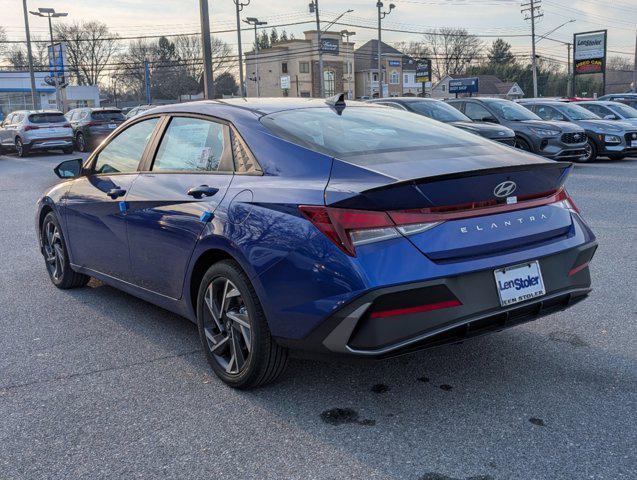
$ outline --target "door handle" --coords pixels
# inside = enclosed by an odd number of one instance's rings
[[[187,195],[189,195],[197,199],[201,199],[203,195],[209,197],[216,194],[219,190],[218,188],[210,187],[207,185],[199,185],[201,186],[191,188],[187,191]]]
[[[126,194],[126,190],[119,188],[111,188],[107,193],[107,194],[110,198],[115,199],[123,196]]]

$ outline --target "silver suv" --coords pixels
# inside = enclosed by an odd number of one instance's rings
[[[69,154],[73,152],[73,134],[70,124],[61,112],[53,110],[24,110],[10,113],[0,125],[0,152],[4,150],[15,150],[20,157],[24,157],[34,150],[48,150],[61,149],[64,153]]]

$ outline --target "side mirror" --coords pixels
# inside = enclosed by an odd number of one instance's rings
[[[612,114],[607,114],[609,115],[605,115],[603,118],[607,120],[616,120],[616,116]]]
[[[80,157],[76,159],[73,159],[62,162],[57,166],[54,169],[55,174],[60,178],[63,179],[78,178],[82,173],[82,169],[83,161]]]

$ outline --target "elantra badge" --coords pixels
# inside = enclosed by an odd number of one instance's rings
[[[516,183],[512,181],[504,181],[496,186],[493,192],[495,196],[503,198],[509,196],[516,191],[517,187]]]

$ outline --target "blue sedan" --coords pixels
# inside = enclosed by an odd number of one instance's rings
[[[329,357],[348,356],[383,358],[495,331],[563,309],[585,298],[592,289],[588,266],[598,244],[563,186],[572,166],[505,147],[418,115],[381,106],[345,101],[339,96],[329,99],[241,99],[198,102],[154,108],[118,127],[87,160],[64,161],[54,170],[64,181],[47,191],[39,201],[36,220],[40,246],[51,281],[60,288],[82,287],[93,277],[196,322],[208,362],[224,383],[237,388],[252,388],[275,380],[284,371],[290,350],[304,350]]]

